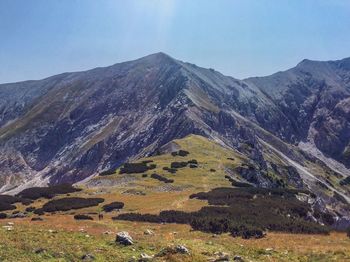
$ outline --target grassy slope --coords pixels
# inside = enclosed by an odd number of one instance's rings
[[[350,261],[350,240],[346,238],[345,234],[335,233],[328,236],[314,235],[300,235],[269,233],[267,237],[259,240],[244,240],[240,238],[233,238],[225,234],[214,237],[210,234],[192,231],[188,225],[138,223],[122,221],[112,221],[109,217],[114,216],[118,213],[106,214],[104,220],[98,221],[95,214],[95,221],[74,221],[71,212],[45,215],[43,222],[31,222],[29,218],[12,220],[15,224],[13,231],[7,231],[0,226],[0,260],[11,261],[79,261],[82,256],[87,253],[93,254],[97,261],[126,261],[134,256],[138,259],[141,253],[156,254],[164,247],[174,244],[185,244],[191,251],[191,256],[177,255],[166,259],[170,261],[206,261],[214,256],[214,251],[221,251],[229,253],[232,257],[238,255],[244,257],[246,261]],[[124,212],[158,213],[162,210],[181,210],[190,211],[200,209],[207,202],[188,198],[190,194],[221,186],[230,186],[229,182],[225,178],[224,166],[237,166],[244,160],[238,153],[222,147],[199,136],[190,136],[183,139],[175,141],[181,148],[191,153],[185,157],[174,157],[169,154],[146,158],[153,160],[157,164],[157,168],[146,173],[158,173],[175,180],[174,184],[165,184],[149,177],[142,179],[141,174],[123,175],[116,174],[104,177],[96,177],[85,190],[69,195],[87,197],[100,197],[105,198],[105,204],[114,201],[121,201],[125,203]],[[200,167],[196,169],[182,168],[175,175],[161,169],[165,166],[170,166],[171,161],[187,161],[191,159],[197,159]],[[137,243],[130,247],[121,247],[114,243],[115,233],[119,231],[128,231]],[[101,211],[101,206],[72,211],[76,213],[95,212]],[[102,181],[111,183],[115,186],[93,187],[91,185]],[[156,235],[150,236],[142,234],[147,229],[152,229]],[[143,191],[145,195],[130,194],[130,190]],[[40,207],[46,200],[35,201],[34,206]],[[47,251],[37,254],[33,251],[41,247]],[[3,225],[10,220],[0,220],[0,224]],[[50,229],[57,230],[57,233],[49,233]],[[18,210],[23,210],[24,206],[18,206]],[[113,234],[102,234],[110,230]],[[213,168],[217,172],[209,172]],[[233,157],[234,161],[226,158]]]

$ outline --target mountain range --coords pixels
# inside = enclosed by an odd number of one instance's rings
[[[334,204],[340,213],[349,213],[343,208],[339,209],[338,203],[350,202],[349,178],[350,174],[350,58],[336,61],[319,61],[303,60],[296,67],[264,77],[255,77],[239,80],[215,71],[177,60],[163,53],[157,53],[136,60],[81,72],[65,73],[41,80],[20,82],[0,85],[0,193],[16,193],[26,187],[65,183],[81,183],[106,170],[114,170],[122,164],[139,158],[158,154],[176,139],[192,134],[200,135],[238,152],[249,159],[250,167],[240,171],[243,178],[259,187],[281,187],[280,179],[271,179],[272,173],[276,178],[284,177],[288,186],[299,188],[307,187],[319,196],[326,205]]]

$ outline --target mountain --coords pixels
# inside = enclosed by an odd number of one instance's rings
[[[269,76],[239,80],[222,74],[212,69],[206,69],[174,59],[163,53],[157,53],[137,60],[82,72],[66,73],[42,80],[0,85],[0,192],[17,192],[25,187],[49,184],[80,182],[103,171],[117,168],[124,162],[159,153],[162,147],[171,141],[192,134],[201,135],[217,142],[223,146],[237,150],[251,162],[249,168],[241,168],[240,173],[245,180],[261,187],[273,187],[288,186],[311,189],[328,205],[336,204],[339,213],[347,213],[336,203],[349,202],[349,189],[345,182],[350,173],[349,147],[350,135],[350,59],[326,62],[320,62],[305,60],[292,69]]]

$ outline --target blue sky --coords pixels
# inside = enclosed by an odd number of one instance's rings
[[[305,58],[320,60],[333,60],[350,56],[350,1],[345,0],[178,0],[54,0],[0,0],[0,83],[32,79],[39,79],[62,72],[83,70],[133,59],[149,54],[161,51],[181,60],[191,62],[201,66],[214,68],[223,73],[238,78],[266,75],[292,67]]]

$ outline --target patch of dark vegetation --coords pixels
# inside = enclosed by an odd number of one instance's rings
[[[350,238],[350,226],[349,228],[348,226],[347,233],[348,238]]]
[[[171,168],[174,169],[182,168],[187,166],[188,164],[188,162],[172,162],[171,164]]]
[[[226,159],[234,161],[235,159],[231,157],[229,157]]]
[[[214,169],[210,169],[210,172],[216,172],[216,170]]]
[[[6,219],[7,218],[7,214],[5,213],[0,213],[0,219]]]
[[[173,179],[169,179],[163,176],[159,175],[155,173],[151,175],[151,178],[153,178],[165,183],[173,183],[174,181]]]
[[[43,213],[45,213],[43,208],[37,208],[39,209],[35,209],[33,213],[40,216],[43,215],[45,214]]]
[[[350,176],[347,177],[341,180],[340,181],[339,183],[341,186],[348,185],[350,184]]]
[[[163,167],[163,170],[168,171],[170,173],[175,174],[177,170],[178,169],[166,167]]]
[[[115,174],[116,170],[114,169],[108,169],[110,170],[101,171],[103,172],[99,173],[99,176],[107,176]]]
[[[24,210],[27,212],[34,212],[36,208],[31,206],[32,207],[28,207]]]
[[[322,226],[308,219],[308,212],[312,212],[310,205],[300,201],[296,197],[296,193],[305,193],[305,190],[281,189],[250,188],[217,188],[207,192],[197,193],[189,197],[203,200],[207,200],[210,205],[202,208],[199,211],[187,213],[182,211],[162,211],[159,215],[131,213],[124,213],[112,219],[161,223],[174,223],[189,224],[193,229],[218,234],[228,232],[233,236],[240,236],[244,238],[259,238],[264,236],[264,231],[266,230],[295,233],[310,233],[327,234],[330,229],[326,226]]]
[[[142,161],[142,163],[146,164],[154,162],[153,160],[146,160]]]
[[[238,181],[237,181],[231,177],[227,175],[225,175],[225,178],[229,180],[231,182],[232,186],[237,187],[254,187],[251,184]]]
[[[148,175],[146,174],[142,174],[143,179],[144,178],[148,177]]]
[[[43,218],[39,217],[34,217],[30,220],[33,221],[43,221]]]
[[[109,204],[107,204],[102,207],[105,212],[113,212],[111,211],[122,209],[124,207],[124,203],[122,202],[113,202]]]
[[[173,155],[171,156],[179,156],[184,157],[188,155],[189,154],[190,154],[188,151],[184,150],[180,150],[178,151],[170,153]]]
[[[47,212],[66,211],[74,209],[79,209],[87,207],[96,206],[105,201],[104,200],[103,198],[85,198],[75,197],[71,197],[69,198],[63,198],[49,201],[43,205],[43,211]]]
[[[36,187],[24,189],[24,190],[17,194],[18,197],[34,200],[41,198],[45,198],[50,199],[57,195],[62,194],[66,194],[81,191],[81,189],[76,188],[69,184],[59,184],[61,185],[56,185],[45,187]]]
[[[188,163],[189,164],[193,164],[198,165],[198,161],[195,159],[191,159],[193,160],[189,160]]]
[[[143,173],[149,170],[155,169],[156,168],[156,164],[154,164],[146,165],[151,162],[143,161],[145,162],[137,163],[126,163],[120,168],[120,172],[118,173],[122,174]]]
[[[196,164],[190,164],[189,167],[192,168],[198,168],[198,165]]]
[[[94,219],[90,216],[82,214],[76,214],[78,215],[74,215],[74,219],[77,220],[92,220]]]
[[[31,200],[15,196],[7,195],[0,195],[0,211],[4,211],[17,209],[16,208],[15,203],[21,203],[24,205],[28,205],[32,203],[32,201]]]

